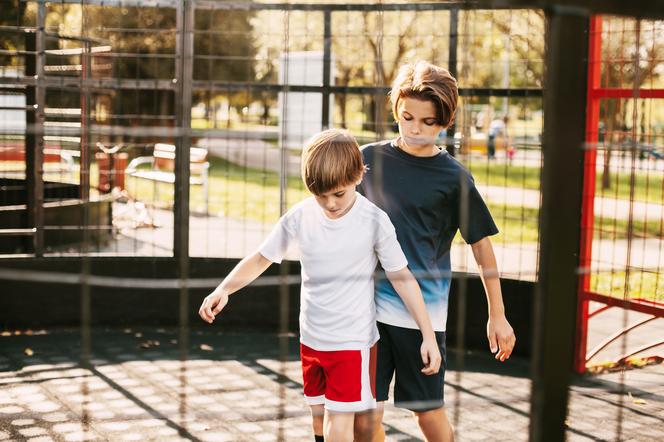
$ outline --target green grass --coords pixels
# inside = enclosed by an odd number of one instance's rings
[[[485,185],[511,187],[535,190],[539,190],[540,186],[540,169],[537,167],[533,167],[521,165],[512,165],[475,161],[469,161],[465,165],[471,172],[477,184]]]
[[[263,223],[275,223],[279,217],[279,177],[276,172],[242,167],[221,159],[212,158],[210,170],[210,213],[223,215],[238,219],[246,219]],[[489,208],[501,232],[494,238],[496,242],[509,243],[538,242],[538,209],[489,203]],[[162,183],[155,183],[140,179],[127,178],[128,191],[136,198],[166,207],[173,202],[173,186]],[[602,219],[601,229],[596,230],[595,239],[627,239],[627,220]],[[649,237],[662,238],[662,232],[659,223],[633,220],[633,237]],[[288,207],[309,196],[299,177],[290,177],[288,181],[287,203]],[[192,186],[190,199],[192,209],[203,207],[203,196],[201,186]],[[526,177],[532,177],[526,169]]]
[[[651,271],[647,271],[636,269],[630,271],[629,280],[629,287],[625,287],[626,279],[626,271],[607,271],[590,274],[590,291],[610,296],[621,298],[642,298],[655,301],[664,302],[664,275]]]
[[[236,219],[245,219],[265,223],[275,223],[279,218],[279,175],[275,172],[241,167],[221,159],[211,158],[209,181],[209,213],[216,215],[227,216]],[[171,206],[173,199],[173,186],[165,183],[156,183],[142,179],[136,179],[127,177],[127,189],[134,198],[163,207]],[[288,181],[286,197],[288,207],[309,196],[300,179],[292,176]],[[190,207],[195,210],[203,207],[203,194],[201,186],[190,186]]]
[[[540,190],[540,168],[528,166],[490,163],[485,161],[470,161],[466,165],[472,173],[477,183],[484,185],[515,187],[534,190]],[[634,201],[662,204],[664,193],[664,174],[656,172],[645,173],[641,172],[635,174],[634,185]],[[602,196],[622,200],[630,200],[631,182],[631,175],[627,173],[612,173],[611,178],[611,187],[605,190],[601,190],[601,173],[598,173],[596,182],[596,197]]]

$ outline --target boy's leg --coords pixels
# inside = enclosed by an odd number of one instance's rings
[[[326,389],[324,371],[320,364],[315,351],[301,343],[300,348],[300,355],[302,366],[302,370],[304,385],[304,393],[305,399],[311,409],[312,417],[312,425],[314,436],[318,439],[323,437],[324,401],[325,387]]]
[[[381,333],[381,337],[388,334],[393,345],[396,376],[394,392],[394,397],[395,406],[408,409],[413,412],[422,431],[428,442],[441,441],[448,442],[453,440],[453,431],[443,407],[443,392],[446,356],[445,351],[445,332],[436,332],[436,337],[443,360],[439,374],[428,376],[421,373],[423,365],[420,354],[421,334],[419,330],[387,325]]]
[[[377,402],[377,409],[355,414],[355,419],[354,430],[355,442],[383,442],[385,439],[385,434],[382,422],[384,411],[384,402]]]
[[[355,413],[337,412],[325,410],[324,421],[324,437],[326,442],[352,442],[354,437],[353,432]]]
[[[323,356],[327,360],[324,364],[326,376],[325,413],[324,432],[326,441],[354,441],[354,422],[356,413],[364,413],[376,407],[375,377],[377,346],[373,347],[360,350],[347,350],[326,352]]]
[[[363,413],[357,413],[355,420],[355,440],[359,442],[381,442],[385,440],[385,434],[382,422],[384,410],[384,402],[389,399],[389,389],[394,373],[395,367],[393,353],[393,343],[390,338],[390,334],[383,323],[377,322],[380,338],[377,344],[376,371],[376,394],[377,408]]]
[[[441,407],[437,409],[414,413],[416,417],[419,426],[427,442],[454,442],[454,435],[452,427],[449,421],[444,408]]]
[[[324,431],[323,432],[324,422],[324,405],[311,405],[312,423],[313,432],[315,437],[323,437]]]

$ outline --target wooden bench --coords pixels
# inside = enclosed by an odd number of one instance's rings
[[[134,158],[128,165],[126,169],[126,175],[131,177],[153,181],[155,184],[154,190],[156,199],[157,191],[157,183],[161,182],[171,184],[175,184],[175,174],[174,172],[176,149],[174,145],[160,143],[156,143],[154,147],[153,155]],[[209,201],[209,192],[208,177],[209,163],[207,160],[207,149],[192,147],[190,150],[190,184],[202,186],[204,197],[204,213],[208,215]],[[138,167],[149,164],[149,168]]]
[[[75,164],[74,157],[79,157],[81,152],[65,149],[58,147],[53,147],[45,146],[43,150],[43,159],[44,163],[60,163],[62,172],[63,171],[71,172],[75,170]],[[25,162],[25,148],[22,142],[20,143],[4,143],[0,148],[0,160],[2,161]]]

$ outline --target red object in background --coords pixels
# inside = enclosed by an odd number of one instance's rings
[[[573,369],[578,373],[585,373],[588,359],[588,322],[592,316],[610,307],[620,308],[644,313],[659,317],[664,317],[664,303],[638,298],[622,299],[591,291],[590,280],[592,272],[593,240],[596,227],[594,206],[596,197],[597,161],[597,148],[599,141],[600,107],[604,99],[627,99],[631,98],[664,99],[664,89],[620,88],[601,88],[602,63],[608,63],[612,60],[602,60],[602,16],[595,15],[591,17],[589,34],[586,133],[586,142],[588,147],[585,152],[584,181],[582,205],[581,235],[575,349]],[[634,328],[636,326],[624,328],[607,339],[606,345]],[[599,302],[605,306],[590,312],[590,301]],[[651,347],[645,346],[641,350],[645,350]],[[661,345],[657,342],[651,345]]]
[[[3,142],[3,144],[0,148],[0,161],[16,161],[25,162],[25,148],[23,142],[17,143],[11,143]],[[52,148],[46,147],[44,150],[44,162],[51,163],[57,163],[61,162],[60,148]]]
[[[99,169],[98,190],[103,193],[110,193],[115,186],[123,191],[125,187],[125,171],[128,161],[128,153],[117,153],[109,156],[108,154],[101,152],[97,152],[95,155],[95,159]]]

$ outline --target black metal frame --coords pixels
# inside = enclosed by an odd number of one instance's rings
[[[571,379],[575,315],[582,180],[586,79],[582,68],[586,60],[587,20],[590,14],[599,13],[627,15],[640,18],[663,19],[664,15],[660,2],[644,0],[485,0],[440,3],[330,4],[306,4],[294,3],[272,4],[202,0],[152,0],[150,6],[177,8],[178,31],[177,68],[176,80],[127,80],[57,79],[44,77],[45,0],[34,0],[38,2],[37,27],[30,48],[36,54],[34,66],[30,68],[35,78],[3,79],[3,83],[26,86],[28,104],[35,105],[35,112],[27,111],[29,127],[26,159],[29,200],[30,225],[35,227],[34,248],[36,257],[42,253],[43,235],[43,179],[43,115],[44,91],[50,87],[81,90],[86,93],[102,88],[173,90],[177,97],[177,146],[174,254],[183,284],[181,294],[181,342],[185,342],[187,321],[184,310],[188,303],[188,293],[185,283],[189,274],[188,240],[189,236],[189,162],[191,93],[193,89],[319,92],[323,94],[323,124],[329,126],[329,93],[385,94],[386,87],[346,87],[329,85],[329,75],[325,75],[322,87],[291,86],[192,81],[191,63],[185,62],[193,57],[193,8],[254,10],[319,11],[325,13],[325,74],[330,70],[330,15],[332,11],[451,10],[451,30],[456,29],[458,11],[465,9],[503,9],[541,8],[547,12],[547,36],[545,112],[543,147],[544,153],[540,239],[541,243],[540,264],[541,272],[536,299],[536,320],[530,438],[537,441],[564,441],[569,385]],[[466,89],[460,95],[509,96],[541,96],[538,90]],[[140,0],[86,0],[89,5],[142,6]],[[450,69],[455,72],[456,48],[456,44],[450,46]],[[80,4],[82,0],[58,0],[66,4]],[[560,221],[559,213],[565,213],[567,222]],[[451,32],[451,41],[456,42],[457,33]]]

